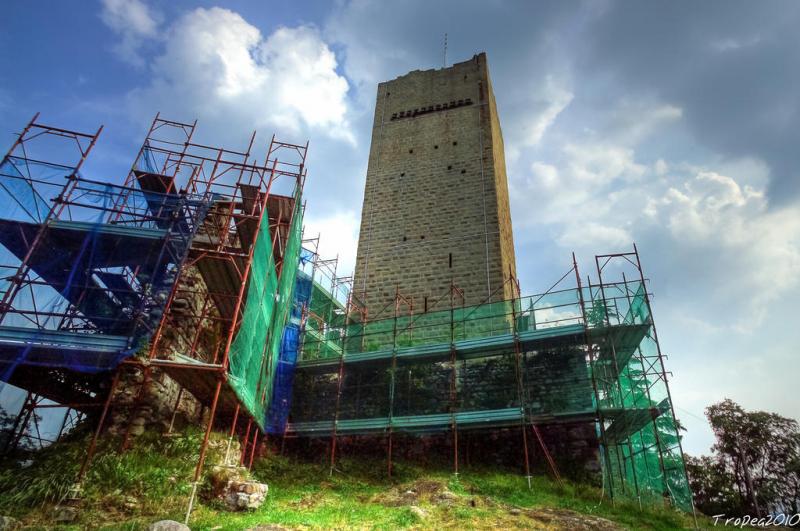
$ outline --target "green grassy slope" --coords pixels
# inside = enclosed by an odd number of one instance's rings
[[[544,477],[535,477],[531,489],[518,473],[485,469],[467,469],[457,478],[445,469],[426,469],[398,462],[392,479],[386,477],[384,461],[345,459],[338,463],[336,472],[330,476],[326,464],[301,462],[285,457],[274,456],[258,460],[251,475],[270,486],[266,503],[255,512],[227,513],[220,502],[203,495],[192,516],[191,529],[239,530],[272,524],[289,528],[386,529],[498,528],[553,529],[648,529],[669,530],[693,527],[692,518],[669,509],[639,509],[635,504],[602,502],[599,489],[570,483],[560,487]],[[191,432],[171,439],[148,433],[138,439],[130,451],[117,455],[113,439],[101,447],[85,482],[77,522],[62,528],[145,529],[149,523],[163,518],[182,521],[190,489],[189,482],[197,455],[199,433]],[[51,528],[54,505],[67,494],[78,469],[85,442],[80,438],[40,452],[32,463],[25,466],[9,462],[0,463],[0,515],[15,516],[34,528]],[[225,445],[221,436],[215,436],[209,460],[219,459]]]

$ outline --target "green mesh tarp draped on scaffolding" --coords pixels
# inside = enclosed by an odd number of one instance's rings
[[[279,359],[281,343],[285,326],[292,308],[293,295],[299,262],[302,234],[302,213],[301,200],[297,195],[287,242],[285,247],[283,264],[276,299],[276,306],[268,338],[268,352],[265,369],[266,375],[262,398],[266,412],[267,400],[272,397],[275,374]],[[264,419],[263,415],[257,418]]]
[[[614,301],[626,301],[627,308],[617,306],[614,310],[624,324],[647,326],[644,335],[629,352],[621,339],[608,340],[600,345],[599,357],[592,364],[593,375],[598,388],[598,404],[605,430],[604,472],[608,486],[617,497],[639,498],[648,503],[657,503],[670,498],[672,504],[686,511],[691,510],[691,493],[686,478],[677,424],[673,416],[670,399],[643,285],[639,284],[637,289],[628,288],[632,297],[614,297]]]
[[[229,382],[242,403],[263,430],[265,423],[265,418],[279,354],[282,333],[289,313],[299,258],[302,222],[299,193],[296,199],[289,235],[285,251],[281,277],[277,275],[272,249],[267,213],[265,213],[257,237],[249,276],[244,313],[239,329],[230,349]]]
[[[305,330],[301,360],[294,384],[293,421],[300,433],[329,434],[336,418],[338,433],[374,433],[391,427],[395,431],[410,429],[429,432],[451,429],[453,408],[461,426],[467,427],[469,419],[480,418],[479,426],[508,425],[508,414],[515,413],[517,422],[524,416],[540,424],[559,421],[581,423],[591,431],[603,427],[600,443],[605,484],[614,497],[638,497],[650,503],[668,502],[685,510],[691,510],[691,496],[686,479],[677,430],[644,285],[637,280],[578,289],[572,289],[466,307],[448,299],[431,311],[406,316],[401,308],[397,315],[364,321],[355,313],[348,316],[330,293],[315,284]],[[517,362],[522,372],[522,397],[517,390]],[[344,364],[340,387],[337,362],[344,356]],[[516,341],[521,352],[518,363],[515,354]],[[559,467],[570,465],[561,458]]]
[[[364,323],[352,320],[344,326],[343,306],[321,287],[315,284],[310,305],[310,316],[307,322],[303,339],[303,360],[334,358],[341,355],[343,345],[346,354],[358,355],[362,353],[389,350],[399,348],[426,347],[463,341],[509,336],[515,331],[514,322],[516,317],[516,331],[521,333],[539,331],[567,325],[580,325],[582,320],[577,290],[567,290],[534,297],[524,297],[516,301],[501,301],[474,306],[449,308],[449,300],[446,309],[374,320]]]

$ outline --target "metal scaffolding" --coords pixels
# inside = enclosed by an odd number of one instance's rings
[[[306,146],[271,140],[260,162],[253,154],[255,132],[244,152],[193,143],[196,124],[181,123],[156,116],[123,185],[87,179],[79,172],[99,134],[85,134],[39,124],[37,115],[25,128],[0,165],[0,195],[9,208],[0,221],[3,277],[0,317],[0,368],[2,379],[30,393],[15,423],[14,446],[44,398],[80,412],[95,411],[97,423],[77,480],[81,483],[112,411],[128,415],[121,448],[128,448],[133,419],[146,400],[146,388],[156,374],[166,374],[180,386],[170,426],[185,392],[210,411],[195,473],[189,511],[203,467],[210,433],[216,421],[231,421],[230,435],[243,431],[243,423],[264,429],[291,304],[283,302],[292,300],[300,253]],[[117,390],[123,382],[138,381],[139,389],[132,404],[119,403]],[[259,429],[248,430],[244,445],[253,459]]]
[[[544,293],[522,297],[516,278],[509,277],[513,299],[465,307],[461,290],[451,283],[450,294],[422,306],[397,291],[394,303],[370,316],[345,282],[329,281],[325,287],[317,279],[331,276],[321,269],[315,274],[296,374],[291,416],[286,438],[328,440],[331,474],[334,470],[338,445],[365,437],[384,441],[388,474],[391,470],[396,436],[439,437],[449,432],[454,474],[464,458],[459,447],[459,433],[483,434],[518,429],[521,460],[525,476],[531,475],[530,451],[535,449],[546,469],[560,482],[562,467],[575,460],[570,445],[577,439],[592,441],[610,496],[673,504],[688,510],[691,504],[678,433],[638,251],[596,257],[596,280],[582,281],[574,255],[572,267]],[[611,283],[607,279],[610,269],[621,278]]]
[[[367,310],[349,277],[339,276],[338,261],[319,258],[318,239],[302,241],[303,193],[307,147],[271,140],[262,157],[254,156],[255,132],[242,152],[194,143],[196,125],[156,117],[122,185],[86,179],[80,171],[100,132],[83,133],[42,125],[35,116],[0,163],[0,201],[5,207],[0,226],[0,379],[28,392],[6,447],[13,448],[23,440],[48,443],[37,431],[37,408],[66,407],[62,432],[80,415],[91,415],[96,424],[77,481],[84,479],[100,439],[114,418],[127,418],[120,441],[123,452],[131,442],[133,421],[148,402],[148,385],[165,375],[178,384],[168,429],[188,395],[209,411],[193,479],[187,521],[203,470],[210,433],[215,426],[243,440],[239,464],[251,467],[261,441],[272,435],[284,447],[299,440],[324,443],[332,475],[343,447],[365,440],[384,449],[389,476],[402,442],[436,439],[450,451],[454,473],[458,474],[482,438],[499,436],[530,482],[532,465],[541,464],[558,482],[569,464],[597,462],[611,499],[632,498],[642,503],[669,503],[687,510],[692,508],[680,439],[639,252],[595,256],[594,278],[582,279],[574,255],[568,271],[544,293],[524,296],[513,274],[481,304],[466,306],[464,291],[453,282],[440,300],[417,300],[395,289],[395,298],[383,308]],[[121,401],[119,388],[137,386],[132,401]],[[496,296],[511,292],[511,299],[498,301]]]

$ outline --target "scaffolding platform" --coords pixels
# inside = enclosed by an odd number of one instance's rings
[[[6,326],[0,326],[0,366],[22,362],[26,365],[68,368],[86,372],[97,372],[112,369],[129,347],[130,337],[104,334],[77,333],[64,331]]]
[[[363,419],[349,419],[336,421],[336,431],[340,434],[361,434],[385,432],[390,429],[406,432],[428,432],[452,429],[453,422],[461,429],[499,428],[519,425],[522,420],[538,425],[595,421],[598,413],[593,409],[589,409],[545,415],[526,415],[520,407],[509,408],[489,410],[460,411],[454,414],[448,413],[425,415],[382,417]],[[328,436],[332,434],[334,425],[331,420],[310,422],[290,423],[287,428],[287,435],[310,436]],[[606,417],[617,419],[628,428],[630,434],[642,427],[626,421],[633,416],[630,411],[613,410],[605,411],[601,410]],[[651,414],[651,410],[636,410],[639,419]]]
[[[175,178],[170,176],[134,169],[133,174],[144,196],[148,208],[152,214],[158,227],[164,229],[170,229],[174,219],[178,222],[177,228],[179,232],[186,234],[190,233],[189,217],[187,212],[180,203],[181,196],[175,191]]]
[[[217,404],[217,415],[228,418],[233,416],[239,401],[233,389],[226,380],[223,366],[216,364],[208,364],[199,362],[181,355],[175,360],[153,360],[151,364],[162,369],[173,379],[189,392],[202,404],[213,404],[217,381],[223,379]]]
[[[462,411],[455,414],[448,413],[413,416],[403,416],[340,420],[336,421],[336,431],[341,434],[356,433],[360,434],[385,432],[389,429],[408,432],[419,432],[438,431],[449,429],[454,421],[460,427],[465,428],[496,427],[508,425],[518,425],[523,416],[521,408],[507,408],[506,409],[475,411]],[[333,434],[334,423],[330,421],[318,421],[314,422],[290,423],[286,433],[307,436],[321,436]]]
[[[480,338],[462,340],[451,343],[447,342],[364,352],[345,352],[344,361],[347,365],[380,361],[390,359],[395,355],[398,360],[403,359],[416,361],[449,359],[452,347],[458,360],[486,357],[509,351],[515,347],[515,335],[510,333]],[[580,324],[573,324],[519,332],[518,337],[522,350],[534,350],[567,344],[578,344],[584,341],[584,326]],[[649,325],[639,325],[621,324],[592,330],[592,337],[604,338],[615,345],[618,357],[622,360],[626,355],[628,359],[649,329]],[[337,370],[340,360],[340,356],[298,361],[297,370],[324,372]],[[330,341],[323,341],[323,345],[331,352],[341,352],[341,347]],[[319,332],[307,327],[305,332],[314,340],[321,338]]]
[[[96,411],[98,407],[103,405],[103,399],[108,388],[109,380],[107,372],[91,373],[73,371],[68,369],[52,367],[19,365],[15,370],[7,382],[13,385],[56,403],[62,404],[73,409],[83,411]]]
[[[115,272],[128,268],[151,272],[150,282],[156,285],[162,282],[166,271],[164,246],[180,247],[179,243],[171,241],[170,233],[164,229],[60,220],[51,220],[45,225],[41,240],[31,251],[30,247],[40,233],[42,225],[28,222],[0,219],[0,243],[21,261],[29,254],[26,264],[38,277],[31,282],[49,286],[79,312],[82,319],[89,322],[96,331],[111,335],[128,336],[133,333],[135,311],[142,306],[142,294],[137,292],[122,273]],[[77,342],[87,340],[76,337]]]
[[[612,371],[626,366],[637,349],[649,332],[651,327],[649,323],[642,324],[625,324],[589,329],[590,339],[599,346],[598,362],[608,366]]]
[[[81,221],[53,220],[47,223],[45,236],[46,240],[45,245],[37,246],[30,259],[30,263],[40,275],[54,276],[54,280],[64,282],[63,276],[84,253],[88,255],[81,260],[88,261],[91,253],[92,265],[96,267],[145,266],[155,261],[163,241],[169,232],[165,229],[117,224],[95,223]],[[5,219],[0,219],[0,243],[10,250],[20,259],[24,258],[41,227],[41,224]],[[84,248],[91,242],[90,254]]]
[[[609,444],[621,444],[625,442],[630,435],[639,431],[645,427],[648,423],[652,422],[664,412],[663,408],[657,407],[649,408],[626,408],[602,409],[600,410],[605,420],[610,420],[611,424],[605,428],[605,441]]]

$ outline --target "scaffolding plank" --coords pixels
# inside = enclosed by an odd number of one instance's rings
[[[141,189],[143,190],[146,203],[159,228],[168,230],[172,228],[173,220],[178,220],[178,230],[183,234],[188,234],[190,230],[187,220],[187,213],[180,203],[181,195],[175,191],[174,177],[138,170],[134,170],[133,172]]]
[[[94,272],[113,294],[122,304],[131,308],[135,308],[139,306],[142,301],[142,296],[133,289],[124,275],[117,273],[112,273],[103,271]]]
[[[196,367],[192,367],[187,364],[171,364],[162,360],[161,364],[156,361],[155,365],[161,368],[204,406],[208,407],[212,404],[217,384],[220,378],[224,378],[221,366],[210,366],[206,364],[199,363]],[[217,415],[228,416],[233,414],[239,401],[226,379],[221,386],[217,409]]]
[[[590,329],[590,339],[600,346],[598,362],[609,364],[613,370],[625,367],[641,343],[649,332],[650,324],[623,324]],[[613,363],[615,357],[616,353],[616,364]]]
[[[133,172],[141,189],[147,192],[153,192],[162,194],[166,194],[174,190],[174,178],[166,175],[155,173],[134,169]]]
[[[16,368],[8,382],[15,386],[32,392],[56,403],[73,405],[75,409],[83,411],[97,411],[96,407],[101,405],[109,384],[108,373],[82,373],[62,368],[20,365]],[[5,368],[4,364],[0,363],[0,371],[4,372]]]
[[[267,200],[267,211],[268,215],[271,241],[278,243],[274,247],[274,258],[275,264],[280,264],[283,259],[283,254],[288,241],[290,228],[289,224],[294,208],[294,198],[276,194],[270,194]]]
[[[58,292],[99,329],[110,334],[123,335],[131,329],[131,317],[122,311],[124,306],[111,296],[92,276],[101,269],[128,267],[135,267],[151,271],[157,269],[162,272],[166,266],[162,252],[168,233],[162,229],[72,221],[54,220],[47,225],[41,241],[29,258],[27,264],[40,278]],[[24,259],[42,225],[32,223],[0,219],[0,242],[20,260]]]
[[[390,429],[401,431],[425,431],[447,429],[451,428],[454,420],[459,429],[477,429],[489,427],[501,427],[518,424],[525,417],[522,409],[517,407],[500,409],[463,411],[454,415],[447,413],[424,415],[385,417],[339,420],[336,424],[338,434],[381,432]],[[526,418],[527,422],[534,422],[538,425],[545,424],[595,420],[597,414],[593,409],[552,415]],[[289,423],[287,430],[290,434],[303,435],[330,435],[333,431],[333,420]]]
[[[196,263],[197,267],[214,302],[221,315],[224,319],[232,319],[236,306],[236,302],[241,284],[241,274],[244,270],[243,260],[235,256],[224,256],[206,255],[199,258]]]
[[[401,347],[396,349],[397,357],[410,360],[435,359],[444,359],[450,357],[451,345],[455,347],[458,359],[467,359],[495,355],[499,352],[507,351],[514,348],[515,342],[513,334],[504,334],[484,338],[463,340],[457,341],[453,344],[446,342],[408,347]],[[582,325],[567,325],[524,332],[525,338],[520,333],[520,340],[524,347],[529,349],[540,348],[555,341],[583,341],[584,329]],[[391,359],[393,349],[384,349],[368,352],[345,353],[345,363],[349,364]],[[331,369],[339,364],[339,356],[331,358],[299,361],[297,369],[312,369],[321,370],[326,368]]]
[[[91,334],[52,330],[7,326],[0,326],[0,345],[25,345],[48,346],[76,350],[86,350],[96,352],[114,352],[127,348],[128,337],[99,334]]]
[[[238,186],[240,190],[242,199],[242,209],[246,216],[236,223],[240,246],[244,253],[249,253],[250,247],[255,243],[258,224],[258,217],[250,217],[253,216],[259,216],[260,212],[259,206],[262,197],[258,186],[249,185],[241,183]]]
[[[129,337],[101,334],[92,334],[9,326],[0,326],[0,363],[42,367],[58,367],[90,372],[95,372],[113,369],[129,347]]]
[[[602,418],[605,420],[610,420],[611,424],[605,428],[605,442],[608,444],[617,444],[624,441],[631,435],[637,432],[650,422],[655,419],[663,413],[663,407],[652,407],[648,408],[605,408],[601,409]]]

